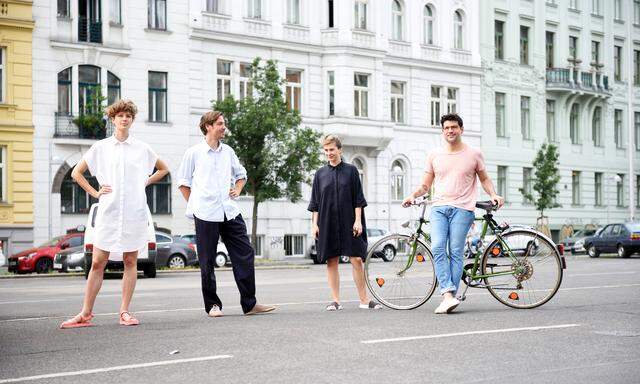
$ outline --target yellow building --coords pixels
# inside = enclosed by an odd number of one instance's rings
[[[32,117],[32,34],[34,27],[32,12],[33,1],[29,0],[0,0],[0,240],[2,244],[0,259],[0,265],[8,255],[31,246],[33,242],[33,137],[34,129]]]

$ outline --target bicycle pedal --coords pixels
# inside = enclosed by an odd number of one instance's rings
[[[463,301],[467,300],[466,299],[466,295],[464,296],[458,296],[457,299],[462,302]]]

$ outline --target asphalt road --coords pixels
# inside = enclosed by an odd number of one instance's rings
[[[637,383],[640,372],[640,259],[637,255],[629,259],[569,257],[561,290],[548,304],[533,310],[515,310],[498,303],[484,290],[470,290],[467,299],[453,315],[434,315],[437,296],[415,311],[359,310],[349,265],[341,265],[344,311],[328,313],[323,310],[329,299],[324,266],[295,269],[257,271],[258,300],[279,305],[275,313],[258,316],[243,316],[239,306],[239,297],[230,271],[222,271],[217,275],[225,314],[223,318],[208,318],[203,311],[198,273],[163,274],[154,279],[139,279],[132,309],[141,321],[140,327],[121,327],[117,322],[120,287],[118,275],[106,280],[96,304],[95,327],[71,330],[56,329],[61,321],[79,311],[85,281],[82,277],[0,280],[0,382],[73,383],[388,383]]]

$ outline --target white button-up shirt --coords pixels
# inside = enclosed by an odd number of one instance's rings
[[[96,177],[100,185],[111,185],[112,193],[100,195],[95,231],[94,246],[105,251],[116,252],[128,252],[142,249],[147,246],[148,237],[147,232],[147,203],[145,189],[149,175],[153,173],[154,167],[158,158],[154,151],[145,143],[130,136],[123,142],[118,141],[114,135],[93,144],[83,157],[91,174]]]
[[[229,220],[234,218],[241,213],[236,202],[230,198],[229,192],[237,180],[246,179],[247,175],[245,168],[241,165],[237,156],[231,147],[221,142],[215,150],[204,141],[189,148],[184,155],[178,174],[179,181],[177,185],[190,187],[191,191],[187,206],[186,215],[189,219],[196,215],[197,219],[213,222],[224,222],[225,216]]]

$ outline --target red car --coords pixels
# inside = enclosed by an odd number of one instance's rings
[[[46,273],[53,269],[53,262],[55,254],[66,248],[82,245],[84,241],[84,233],[76,232],[56,237],[35,248],[29,249],[13,255],[8,258],[8,271],[15,273],[27,273],[31,272]]]

